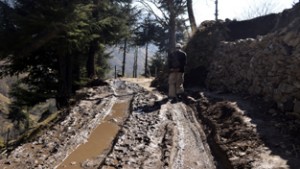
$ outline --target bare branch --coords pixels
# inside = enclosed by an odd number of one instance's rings
[[[258,1],[253,1],[254,4],[253,5],[249,5],[249,8],[246,12],[243,17],[243,19],[249,19],[265,15],[269,14],[276,10],[278,8],[278,4],[277,4],[273,1],[266,1],[262,2]]]
[[[137,2],[141,3],[148,11],[150,13],[154,15],[156,19],[161,25],[165,27],[166,26],[169,24],[166,22],[168,19],[167,15],[164,12],[155,2],[150,0],[150,1],[147,2],[143,0],[138,0]],[[151,6],[149,3],[150,3],[156,7],[161,13],[163,16],[163,18],[159,16]]]

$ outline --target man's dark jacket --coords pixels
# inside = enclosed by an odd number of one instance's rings
[[[168,63],[169,69],[179,69],[179,72],[184,72],[184,68],[187,62],[187,58],[186,53],[181,50],[178,50],[177,48],[177,50],[170,54],[169,53],[168,59]]]

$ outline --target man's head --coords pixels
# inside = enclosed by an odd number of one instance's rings
[[[176,49],[181,49],[182,47],[183,46],[179,43],[176,44]]]

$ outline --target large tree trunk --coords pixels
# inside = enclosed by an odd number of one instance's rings
[[[73,63],[72,58],[69,54],[65,55],[60,55],[59,58],[59,86],[58,93],[56,98],[57,106],[58,108],[62,108],[68,106],[69,104],[69,100],[71,96],[72,92],[72,82],[73,84],[72,77],[72,67]]]
[[[95,55],[98,49],[97,44],[97,40],[93,40],[90,44],[90,48],[88,53],[88,57],[86,66],[87,72],[87,77],[92,78],[95,76]]]
[[[137,72],[138,64],[137,66],[138,56],[138,47],[136,47],[135,50],[134,57],[133,72],[133,78],[137,78]]]
[[[98,45],[98,41],[99,40],[95,39],[94,40],[90,42],[87,62],[86,65],[87,73],[87,77],[92,79],[93,78],[95,77],[95,56],[97,52],[99,49]],[[98,20],[99,16],[99,6],[101,1],[97,0],[93,0],[93,3],[95,6],[94,10],[92,11],[92,15],[94,19]]]
[[[169,9],[170,14],[169,23],[169,49],[168,53],[170,53],[174,51],[175,50],[176,38],[176,13],[174,5],[173,0],[167,0],[168,2]]]
[[[79,82],[81,77],[80,76],[80,71],[81,73],[80,66],[80,55],[76,54],[73,59],[73,72],[72,74],[74,83],[75,81]],[[77,83],[76,86],[73,82],[72,87],[72,93],[76,93],[74,92],[79,89],[80,86]]]
[[[191,26],[192,32],[194,33],[196,31],[197,27],[194,15],[193,8],[193,1],[191,0],[187,0],[187,7],[189,19]]]
[[[148,68],[148,48],[149,44],[147,41],[146,45],[145,54],[145,72],[144,73],[145,77],[148,77],[149,73]]]

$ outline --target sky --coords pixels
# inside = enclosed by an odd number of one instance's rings
[[[246,19],[249,13],[253,13],[262,9],[266,6],[265,8],[269,14],[269,12],[275,13],[282,12],[284,9],[291,8],[294,3],[299,1],[297,0],[218,0],[219,2],[218,9],[219,7],[219,19],[223,19],[223,20],[227,18],[232,20],[233,19],[241,20]],[[193,7],[196,20],[198,26],[202,21],[207,20],[214,20],[215,18],[215,0],[193,0]]]

